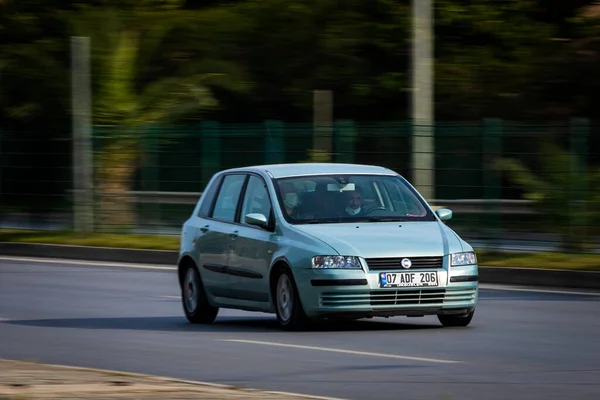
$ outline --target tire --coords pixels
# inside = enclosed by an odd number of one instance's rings
[[[279,326],[285,330],[292,331],[297,331],[307,329],[311,321],[305,314],[292,273],[289,269],[284,268],[276,276],[274,295],[275,309]]]
[[[469,325],[474,315],[474,309],[465,315],[458,315],[460,314],[455,315],[449,314],[448,315],[440,314],[438,315],[438,319],[444,327],[465,327]]]
[[[210,324],[216,319],[219,309],[210,305],[207,298],[199,273],[196,267],[193,263],[187,263],[184,268],[183,281],[181,287],[181,295],[183,308],[188,321],[193,324]]]

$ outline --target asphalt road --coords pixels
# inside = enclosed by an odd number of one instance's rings
[[[285,391],[350,399],[600,399],[600,293],[572,291],[548,292],[482,287],[476,317],[468,328],[442,328],[435,317],[379,319],[352,322],[340,325],[326,324],[312,332],[291,333],[280,331],[272,315],[224,310],[211,326],[192,326],[186,322],[182,313],[175,273],[168,270],[108,267],[96,263],[74,264],[22,261],[0,257],[0,358],[16,359],[145,373],[261,389]]]

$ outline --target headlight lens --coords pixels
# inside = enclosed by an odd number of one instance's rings
[[[476,256],[474,252],[463,252],[461,253],[456,253],[452,254],[451,263],[452,266],[475,265],[477,262]]]
[[[344,269],[361,269],[362,267],[358,257],[350,256],[315,256],[312,260],[312,267],[319,269],[331,268]]]

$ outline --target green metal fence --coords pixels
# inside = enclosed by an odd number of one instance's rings
[[[579,241],[585,250],[597,246],[600,202],[595,194],[595,183],[600,183],[597,167],[600,163],[598,127],[586,118],[540,124],[489,119],[471,122],[437,122],[435,129],[435,204],[456,209],[451,225],[464,235],[494,245],[505,244],[518,239],[532,248],[549,248],[573,240]],[[130,189],[137,193],[164,192],[201,192],[213,173],[220,170],[245,165],[311,161],[314,130],[312,124],[296,124],[270,120],[259,124],[229,124],[207,121],[194,126],[181,127],[149,126],[138,131],[140,140]],[[69,132],[47,132],[43,135],[18,132],[2,132],[0,136],[0,184],[3,225],[18,224],[15,215],[35,215],[34,222],[50,219],[60,226],[70,226],[72,180],[70,136]],[[412,125],[407,121],[367,123],[344,120],[333,123],[333,162],[376,164],[388,167],[411,179]],[[175,232],[194,206],[181,201],[165,201],[134,202],[137,228],[149,232],[166,231]],[[95,127],[94,132],[94,152],[101,153],[106,144],[125,133],[117,128]],[[499,168],[499,159],[519,160],[527,169],[526,174],[511,174]],[[534,200],[526,204],[506,200]]]

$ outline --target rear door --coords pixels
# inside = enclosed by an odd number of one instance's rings
[[[196,243],[197,250],[200,255],[200,271],[206,290],[218,301],[219,297],[228,298],[232,297],[228,272],[233,243],[232,236],[234,229],[234,223],[242,189],[247,175],[239,173],[240,174],[229,174],[224,176],[215,200],[207,216],[202,221]]]

